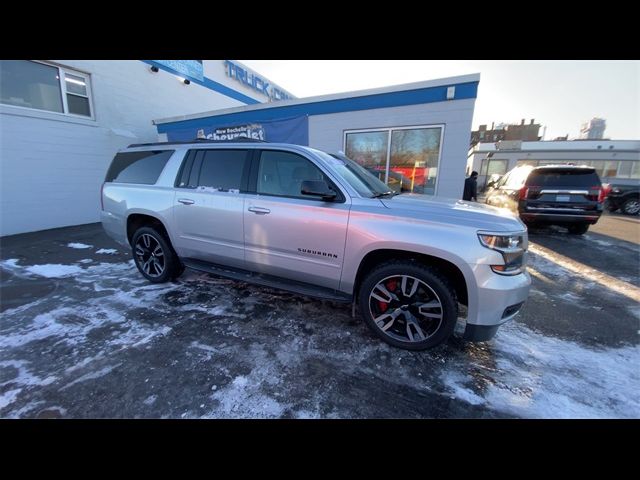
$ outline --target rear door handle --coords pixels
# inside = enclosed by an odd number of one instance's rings
[[[181,198],[177,200],[178,202],[183,204],[186,205],[191,205],[195,203],[195,201],[191,199]]]
[[[253,212],[257,214],[269,214],[270,212],[270,210],[266,208],[251,206],[248,209],[248,211]]]

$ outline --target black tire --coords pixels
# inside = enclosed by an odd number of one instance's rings
[[[391,261],[380,265],[367,274],[359,287],[359,309],[361,315],[371,330],[382,340],[395,347],[410,350],[423,350],[435,347],[446,341],[453,332],[457,321],[458,305],[455,291],[446,278],[432,268],[409,261]],[[391,289],[396,281],[392,294],[396,295],[397,302],[390,296],[387,307],[380,311],[385,302],[371,297],[374,293],[378,296],[378,285]],[[418,285],[412,297],[405,295],[406,291],[410,293],[414,288],[412,279],[418,279]],[[402,277],[407,277],[406,284],[398,285],[398,281],[403,282]],[[439,306],[429,307],[431,303],[439,303]],[[381,325],[376,324],[374,318],[378,318]],[[432,312],[419,311],[421,307]],[[436,318],[439,314],[440,318],[428,319],[427,315]],[[424,340],[414,340],[415,335]],[[419,328],[415,327],[417,321]],[[385,320],[389,325],[384,325]],[[384,320],[379,319],[386,316]]]
[[[640,212],[640,199],[636,198],[630,198],[623,203],[621,210],[624,214],[629,215],[638,215]]]
[[[577,224],[572,224],[567,227],[570,234],[577,235],[581,235],[587,232],[589,227],[589,223],[575,223]]]
[[[135,232],[132,241],[132,255],[139,271],[146,279],[154,283],[162,283],[170,281],[176,278],[183,273],[184,267],[172,247],[168,238],[153,227],[142,227]],[[160,262],[162,268],[160,272]],[[147,240],[149,246],[146,245]]]

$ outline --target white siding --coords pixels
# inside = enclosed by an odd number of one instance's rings
[[[461,198],[463,188],[475,98],[434,103],[319,115],[309,116],[309,146],[330,152],[344,150],[343,139],[345,130],[364,129],[383,127],[394,127],[418,125],[444,124],[445,128],[437,183],[437,196],[442,197]]]
[[[95,120],[73,119],[62,115],[0,105],[0,232],[0,236],[99,221],[100,187],[109,164],[118,149],[132,143],[157,141],[157,132],[152,119],[244,105],[244,103],[194,83],[185,86],[173,75],[161,70],[157,73],[150,72],[149,65],[139,61],[99,61],[59,60],[54,63],[90,74]],[[243,90],[246,95],[257,96]]]

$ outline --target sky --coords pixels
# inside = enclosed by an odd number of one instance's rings
[[[481,124],[520,123],[523,118],[527,124],[533,118],[542,125],[540,133],[546,141],[568,134],[570,139],[578,137],[581,124],[595,117],[605,118],[607,125],[604,138],[619,139],[640,139],[640,61],[476,61],[410,61],[284,60],[239,60],[246,65],[299,98],[327,94],[381,87],[473,73],[481,74],[473,122],[474,131]]]

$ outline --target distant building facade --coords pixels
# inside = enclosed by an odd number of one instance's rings
[[[604,133],[606,126],[606,120],[601,118],[594,118],[589,121],[583,124],[580,131],[580,139],[595,140],[604,138]]]
[[[495,174],[502,175],[519,165],[569,164],[593,166],[603,182],[634,183],[640,179],[640,140],[598,140],[594,141],[580,140],[536,141],[532,142],[510,141],[503,141],[496,143],[479,143],[470,150],[467,163],[467,172],[479,171],[478,188],[483,189],[486,185],[488,178]]]
[[[525,124],[525,119],[522,119],[520,124],[500,124],[496,126],[492,123],[491,128],[487,130],[487,125],[480,125],[478,130],[471,133],[471,147],[479,143],[484,143],[505,141],[537,141],[541,139],[539,132],[541,125],[536,123],[534,119],[531,119],[529,124]]]

